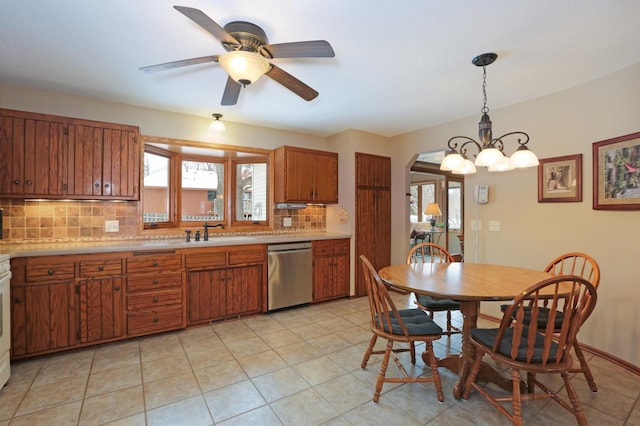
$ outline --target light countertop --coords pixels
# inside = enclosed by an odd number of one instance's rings
[[[92,254],[97,253],[142,250],[188,249],[192,248],[257,244],[270,244],[343,238],[351,238],[349,234],[326,232],[320,233],[283,233],[210,236],[208,241],[201,240],[196,242],[192,234],[191,242],[186,242],[186,238],[148,238],[117,240],[47,242],[39,243],[0,243],[0,254],[8,255],[12,258],[19,257],[41,256],[75,254]]]

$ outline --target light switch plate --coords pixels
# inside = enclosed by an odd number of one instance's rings
[[[489,223],[489,231],[494,232],[500,232],[501,230],[501,222],[498,220],[490,220]]]
[[[119,221],[117,220],[114,220],[110,221],[105,221],[105,232],[119,232]]]

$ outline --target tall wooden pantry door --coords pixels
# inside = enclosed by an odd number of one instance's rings
[[[356,270],[356,286],[355,290],[356,296],[366,296],[367,292],[359,256],[363,255],[367,257],[377,271],[390,263],[391,229],[391,161],[389,157],[385,157],[360,153],[356,153]]]

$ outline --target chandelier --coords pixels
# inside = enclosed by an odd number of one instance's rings
[[[486,83],[486,67],[494,62],[498,58],[496,53],[486,53],[475,57],[472,63],[483,68],[483,106],[481,110],[482,115],[479,124],[479,142],[467,136],[455,136],[448,140],[448,150],[441,164],[440,170],[449,171],[455,174],[471,174],[476,172],[476,166],[487,167],[489,172],[510,170],[535,166],[539,164],[537,157],[526,145],[529,141],[529,135],[520,131],[510,132],[494,139],[492,135],[492,123],[488,114]],[[513,137],[517,140],[518,148],[509,158],[503,151],[505,138]],[[478,152],[473,163],[467,156],[467,146],[478,148]]]

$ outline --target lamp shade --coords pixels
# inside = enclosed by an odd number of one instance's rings
[[[491,166],[497,162],[500,161],[503,156],[499,149],[495,148],[483,148],[479,153],[475,161],[475,165],[478,166],[487,167]]]
[[[450,171],[455,170],[461,165],[464,160],[462,156],[455,152],[453,152],[446,155],[441,163],[440,169],[444,171]]]
[[[215,118],[214,119],[209,126],[210,130],[218,132],[224,132],[226,129],[224,122],[220,121],[220,118],[222,118],[222,114],[218,114],[216,113],[211,115]]]
[[[262,75],[268,71],[270,66],[269,62],[263,57],[256,53],[245,51],[231,51],[220,56],[218,59],[220,65],[229,75],[235,81],[245,86],[255,82]]]
[[[424,214],[427,215],[435,216],[439,216],[442,214],[439,206],[438,203],[429,203],[425,209]]]
[[[454,174],[471,174],[476,173],[476,168],[474,164],[471,160],[464,158],[462,163],[455,169],[451,172]]]
[[[509,162],[513,168],[523,168],[537,166],[539,163],[537,156],[530,150],[524,146],[520,146],[511,156]]]

